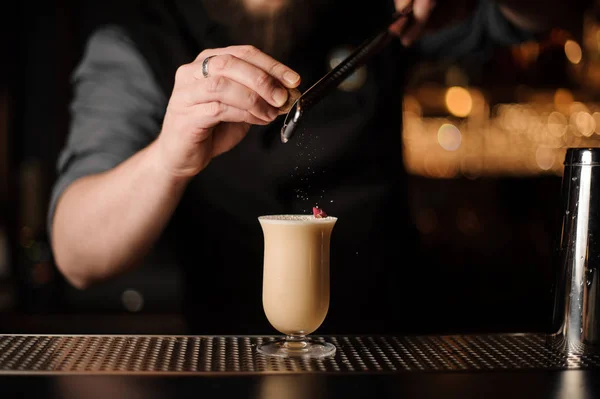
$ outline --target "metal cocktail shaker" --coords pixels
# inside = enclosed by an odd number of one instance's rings
[[[560,238],[558,245],[558,271],[554,295],[553,333],[550,337],[551,344],[562,352],[577,354],[600,352],[600,240],[600,155],[600,148],[569,148],[566,152],[562,182],[562,224]]]

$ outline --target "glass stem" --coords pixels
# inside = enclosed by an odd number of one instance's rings
[[[284,347],[291,351],[306,351],[310,345],[310,341],[308,337],[304,334],[290,334],[285,337]]]

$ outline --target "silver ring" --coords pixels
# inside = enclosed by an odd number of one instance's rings
[[[202,73],[205,79],[209,77],[208,65],[208,61],[212,58],[216,56],[214,54],[213,56],[209,56],[204,59],[202,63]]]

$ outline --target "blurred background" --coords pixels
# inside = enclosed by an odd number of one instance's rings
[[[403,153],[410,178],[411,213],[422,237],[421,257],[414,261],[447,277],[450,284],[448,302],[455,304],[458,313],[470,314],[469,304],[476,303],[487,315],[469,315],[483,319],[487,330],[544,330],[551,313],[553,253],[560,226],[560,186],[565,148],[579,146],[600,146],[600,7],[591,7],[582,19],[583,34],[580,38],[558,29],[538,41],[498,50],[486,62],[467,58],[458,63],[426,62],[414,69],[404,103]],[[71,288],[56,271],[46,233],[46,211],[51,186],[55,178],[55,163],[68,131],[69,76],[80,56],[86,37],[93,28],[115,12],[134,6],[134,0],[94,2],[61,0],[37,4],[34,10],[25,5],[15,5],[19,30],[3,34],[3,46],[10,62],[2,64],[0,92],[0,332],[44,332],[45,320],[77,314],[87,316],[86,332],[156,332],[182,331],[185,327],[178,315],[181,308],[181,280],[177,269],[166,263],[157,262],[84,292]],[[119,323],[107,325],[97,315],[113,315]]]

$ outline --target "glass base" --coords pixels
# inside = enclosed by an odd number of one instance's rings
[[[263,355],[283,358],[296,357],[306,357],[319,359],[333,356],[336,351],[336,347],[330,343],[318,342],[314,342],[305,336],[286,336],[285,339],[275,341],[262,344],[258,346],[257,351]]]

